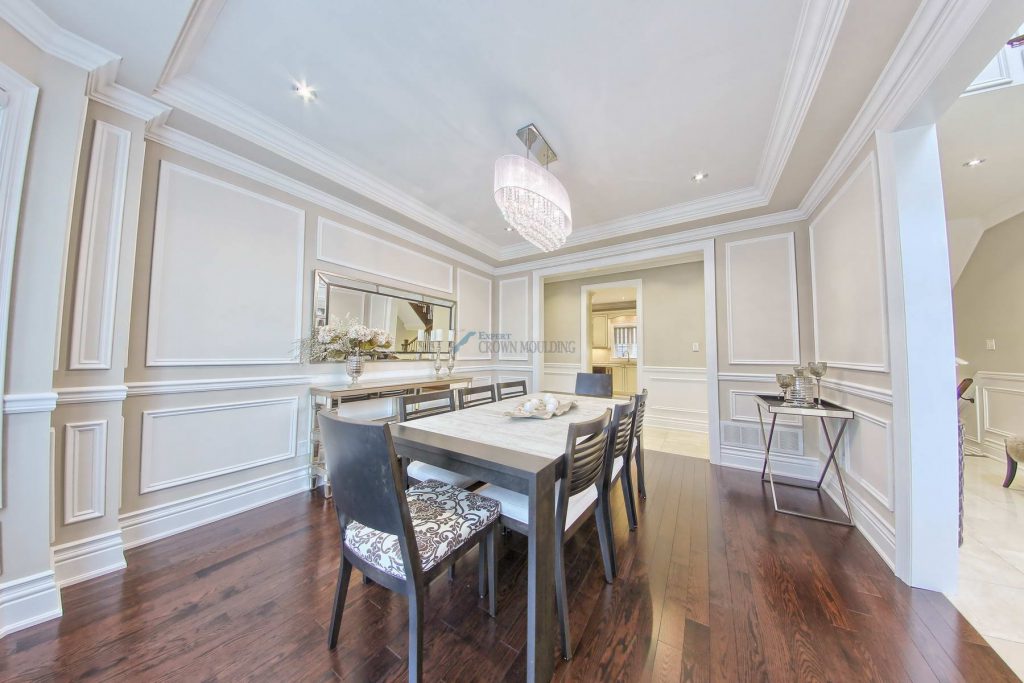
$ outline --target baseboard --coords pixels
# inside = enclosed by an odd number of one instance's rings
[[[988,439],[980,442],[970,437],[965,437],[964,442],[964,450],[965,454],[975,456],[983,456],[1001,463],[1005,463],[1006,458],[1005,453],[1005,444],[999,441]]]
[[[13,632],[27,628],[62,615],[60,596],[53,571],[48,571],[0,584],[0,638]]]
[[[881,558],[894,573],[895,571],[896,545],[896,536],[895,529],[875,512],[856,492],[847,487],[847,493],[850,503],[852,519],[856,527],[865,537]],[[825,484],[824,489],[837,505],[843,507],[842,496],[838,486],[838,481],[834,476],[830,476]]]
[[[54,570],[57,584],[60,588],[126,568],[122,532],[118,530],[82,540],[60,545],[53,548]]]
[[[285,472],[167,504],[121,515],[120,520],[125,548],[130,548],[154,541],[246,511],[301,492],[308,491],[310,487],[310,477],[308,465]]]
[[[772,457],[773,474],[782,476],[810,480],[814,480],[819,476],[821,466],[817,459],[804,456],[777,453],[773,452]],[[721,455],[720,465],[734,468],[761,472],[764,462],[764,454],[762,450],[749,449],[723,444],[720,449]]]

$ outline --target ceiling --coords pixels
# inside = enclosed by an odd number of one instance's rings
[[[332,0],[92,0],[86,13],[78,0],[36,0],[59,25],[122,56],[117,83],[173,106],[172,125],[194,123],[191,133],[269,165],[278,163],[240,150],[239,140],[343,188],[339,195],[393,221],[497,261],[524,258],[537,252],[505,227],[492,197],[493,162],[499,155],[523,151],[514,131],[535,122],[560,157],[549,168],[565,185],[572,200],[574,231],[568,249],[720,219],[794,208],[854,118],[915,12],[920,0],[895,0],[870,7],[847,0],[695,0],[690,2],[593,0],[585,5],[525,0],[515,3],[390,1],[385,3],[345,3]],[[291,91],[298,79],[316,87],[318,98],[306,104]],[[697,170],[710,174],[701,184],[690,179]]]

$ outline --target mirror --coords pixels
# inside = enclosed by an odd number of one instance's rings
[[[429,360],[437,350],[446,360],[455,335],[455,302],[365,282],[320,270],[314,272],[314,327],[344,321],[348,316],[370,327],[386,329],[395,340],[385,360]]]

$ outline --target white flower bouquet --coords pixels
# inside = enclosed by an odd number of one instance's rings
[[[331,323],[316,328],[311,336],[299,342],[303,360],[315,362],[337,362],[342,361],[353,355],[365,354],[371,357],[390,348],[394,341],[391,335],[384,329],[366,327],[358,320],[348,317],[344,321]]]

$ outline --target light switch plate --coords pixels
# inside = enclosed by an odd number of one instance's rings
[[[991,338],[985,340],[985,346],[986,350],[992,351],[996,350],[996,340]]]
[[[699,342],[693,342],[692,345],[692,351],[695,352],[699,352],[700,350],[700,346]]]

